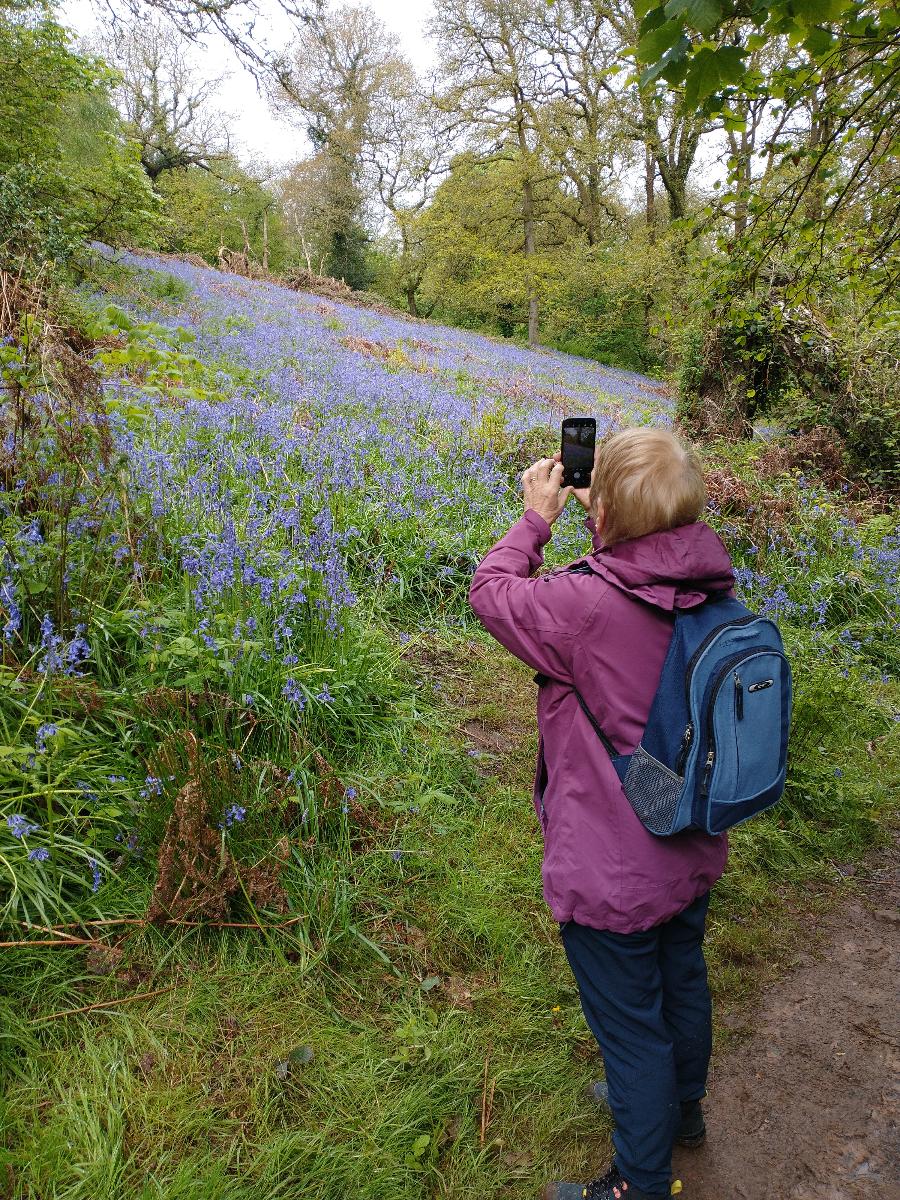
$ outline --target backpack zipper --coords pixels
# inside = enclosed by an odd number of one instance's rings
[[[693,726],[690,722],[685,729],[681,742],[675,765],[675,773],[680,776],[683,776],[684,768],[693,737]]]
[[[715,750],[712,746],[707,754],[701,786],[701,796],[706,797],[708,795],[710,779],[715,759]]]
[[[732,621],[725,622],[711,631],[696,648],[688,662],[685,671],[685,696],[688,709],[690,709],[690,692],[692,672],[698,660],[715,638],[726,628],[740,627],[758,620],[767,620],[751,613],[746,616]]]
[[[736,671],[734,675],[736,720],[742,720],[744,715],[744,691],[740,675]]]

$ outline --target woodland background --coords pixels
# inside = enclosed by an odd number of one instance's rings
[[[894,3],[639,3],[591,0],[439,0],[429,28],[439,66],[432,78],[419,78],[381,22],[363,6],[287,5],[297,35],[283,47],[258,42],[250,6],[229,1],[199,9],[169,0],[135,0],[91,47],[74,44],[49,6],[5,5],[0,30],[0,210],[6,255],[22,247],[60,269],[77,270],[78,247],[93,239],[204,257],[243,255],[267,270],[333,276],[419,315],[678,378],[685,417],[697,427],[744,430],[758,420],[832,429],[854,468],[876,483],[896,482],[897,246],[898,11]],[[205,24],[222,30],[311,150],[279,174],[231,154],[222,81],[197,78],[187,50]]]

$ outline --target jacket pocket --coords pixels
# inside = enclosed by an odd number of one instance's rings
[[[544,795],[548,779],[544,755],[544,745],[543,736],[539,736],[539,740],[533,790],[533,798],[535,807],[542,829],[546,832],[547,820],[544,804]]]

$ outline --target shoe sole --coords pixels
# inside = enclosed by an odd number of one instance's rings
[[[676,1136],[675,1142],[679,1145],[688,1148],[697,1148],[704,1144],[706,1137],[706,1131],[704,1130],[700,1133],[695,1135],[685,1136]]]

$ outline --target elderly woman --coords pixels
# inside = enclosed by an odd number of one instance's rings
[[[594,551],[568,567],[532,579],[572,488],[562,488],[562,465],[555,459],[541,459],[523,474],[525,513],[480,563],[471,584],[470,604],[491,636],[543,677],[538,699],[539,750],[533,798],[544,836],[543,893],[556,921],[579,989],[584,1015],[602,1050],[607,1081],[594,1090],[609,1103],[615,1122],[615,1160],[603,1176],[587,1184],[550,1183],[544,1200],[638,1200],[670,1194],[672,1144],[700,1145],[706,1135],[702,1111],[711,1046],[711,1006],[702,947],[709,891],[725,869],[727,840],[692,831],[661,839],[642,826],[621,789],[620,781],[575,692],[621,754],[631,752],[641,739],[671,637],[674,609],[691,607],[734,584],[729,554],[713,530],[698,519],[705,502],[705,487],[696,457],[671,432],[650,428],[625,430],[605,442],[598,453],[590,489],[574,493],[588,511]]]

